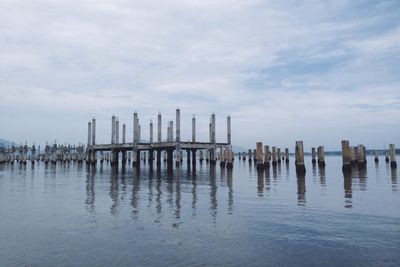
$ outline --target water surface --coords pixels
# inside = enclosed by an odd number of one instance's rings
[[[29,163],[25,166],[0,165],[0,266],[186,266],[190,265],[203,266],[215,265],[234,266],[400,266],[400,198],[397,180],[400,171],[391,169],[382,159],[378,165],[369,157],[366,171],[354,170],[351,175],[343,175],[341,168],[341,157],[328,156],[324,170],[312,165],[310,158],[306,158],[307,174],[302,177],[296,176],[293,157],[289,164],[284,163],[263,173],[257,172],[254,165],[236,159],[232,171],[204,164],[189,168],[185,164],[169,172],[164,165],[159,169],[150,170],[148,165],[142,165],[140,173],[128,166],[125,171],[113,171],[108,164],[97,165],[96,169],[72,163],[45,166],[42,162],[33,166]]]

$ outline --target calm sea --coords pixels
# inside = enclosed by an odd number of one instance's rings
[[[164,165],[152,171],[143,163],[140,173],[128,166],[125,171],[114,171],[106,164],[90,170],[83,164],[60,164],[56,166],[40,164],[22,166],[0,165],[0,266],[400,266],[400,198],[398,182],[399,170],[391,170],[381,157],[379,164],[375,164],[372,158],[368,158],[368,165],[365,171],[354,170],[352,174],[344,176],[341,169],[341,157],[328,156],[325,169],[312,166],[310,158],[306,158],[306,177],[297,177],[292,157],[289,164],[284,163],[263,173],[258,173],[254,165],[236,159],[232,171],[204,164],[189,168],[185,164],[169,173]]]

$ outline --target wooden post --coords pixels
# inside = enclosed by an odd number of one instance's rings
[[[325,167],[326,163],[325,165],[324,152],[324,146],[319,146],[318,149],[318,163],[319,167]]]
[[[150,124],[150,135],[149,139],[150,143],[153,143],[153,123],[151,119]]]
[[[195,143],[196,141],[196,119],[194,115],[193,114],[192,121],[192,142]]]
[[[252,151],[250,148],[248,151],[248,161],[251,162],[252,160]]]
[[[277,159],[278,163],[281,163],[281,149],[279,148],[277,148]]]
[[[270,167],[270,156],[269,145],[267,145],[265,146],[265,150],[264,154],[265,152],[264,156],[265,154],[264,163],[265,167],[268,168]]]
[[[316,152],[315,147],[312,147],[311,153],[312,155],[312,163],[315,164],[316,162]]]
[[[287,148],[285,148],[285,162],[288,163],[289,161],[289,149]]]
[[[397,168],[396,155],[396,151],[395,144],[391,144],[389,145],[390,155],[390,165],[392,169],[393,169]]]
[[[306,170],[304,164],[304,154],[303,145],[303,141],[296,141],[295,152],[296,161],[295,162],[296,168],[296,172],[300,174],[305,174]]]
[[[378,152],[375,150],[374,162],[375,161],[377,164],[379,161]]]
[[[265,165],[264,167],[263,156],[263,146],[262,142],[257,142],[256,145],[256,154],[257,170],[264,170]]]
[[[225,166],[225,152],[223,147],[221,145],[220,150],[220,166],[224,168]]]
[[[277,165],[277,150],[275,146],[273,146],[272,149],[272,164],[273,166]]]
[[[341,141],[342,153],[342,159],[343,163],[342,167],[342,171],[345,172],[351,171],[351,162],[352,160],[351,155],[351,151],[348,140],[343,140]]]
[[[232,148],[233,147],[229,146],[227,148],[227,154],[226,165],[227,169],[232,169],[233,167],[233,153]]]
[[[363,168],[367,167],[366,166],[366,159],[365,148],[364,146],[360,144],[357,149],[358,155],[358,163],[357,161],[358,167]]]

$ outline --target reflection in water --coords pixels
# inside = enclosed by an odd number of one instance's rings
[[[319,169],[320,183],[322,187],[326,187],[326,180],[325,167],[319,167]]]
[[[266,168],[265,171],[265,185],[266,191],[270,191],[271,187],[270,171],[270,168]]]
[[[228,210],[229,214],[232,214],[233,212],[233,190],[232,179],[233,173],[232,169],[228,169],[227,172],[227,177],[228,195]]]
[[[196,216],[197,204],[197,181],[196,172],[194,172],[192,178],[192,215]]]
[[[138,217],[139,210],[138,205],[138,201],[139,197],[138,196],[138,192],[140,192],[140,179],[139,175],[135,175],[133,178],[131,203],[132,209],[132,215],[134,216],[133,218],[137,219]]]
[[[298,173],[296,174],[297,178],[297,187],[298,201],[298,205],[301,206],[305,206],[306,200],[305,194],[306,192],[305,178],[305,174]]]
[[[119,197],[118,199],[119,190],[118,173],[113,171],[111,172],[110,183],[110,190],[109,194],[111,198],[112,202],[112,204],[110,210],[110,211],[113,216],[117,216],[118,215]]]
[[[316,175],[316,163],[312,163],[312,176],[315,177],[316,177],[317,173]]]
[[[257,171],[258,181],[257,192],[259,197],[263,197],[264,187],[264,172],[262,171]]]
[[[216,171],[215,166],[211,165],[210,166],[210,212],[214,219],[214,224],[215,222],[217,211],[217,194],[216,175]]]
[[[361,191],[366,191],[367,187],[366,184],[367,172],[366,168],[357,168],[358,172],[357,172],[359,180],[360,188]]]
[[[277,178],[277,165],[272,165],[272,175],[274,183],[275,184],[276,184]]]
[[[391,178],[392,190],[393,192],[397,192],[398,189],[397,184],[397,170],[393,168],[391,168]]]
[[[351,172],[345,172],[347,171],[343,172],[344,186],[344,193],[345,203],[344,207],[348,208],[352,208],[352,181]]]

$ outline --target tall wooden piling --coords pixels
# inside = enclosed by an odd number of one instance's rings
[[[123,124],[122,127],[122,143],[125,144],[126,142],[126,124]]]
[[[233,153],[232,146],[229,145],[227,148],[227,152],[226,167],[228,169],[232,169],[233,167]]]
[[[192,142],[195,143],[196,141],[196,119],[194,115],[193,114],[192,121]]]
[[[281,162],[282,157],[281,150],[280,148],[277,148],[277,155],[278,163],[282,163]]]
[[[181,147],[180,149],[181,135],[181,129],[180,125],[181,123],[180,114],[180,110],[178,107],[176,110],[176,144],[177,142],[176,149],[176,161],[175,159],[176,166],[179,166],[180,164],[180,153]]]
[[[397,168],[396,155],[396,151],[395,144],[390,144],[389,147],[390,161],[390,165],[392,169],[393,169]]]
[[[264,167],[263,156],[263,146],[262,142],[257,142],[256,145],[256,158],[257,170],[264,170],[265,165]]]
[[[325,167],[326,163],[325,164],[324,151],[324,146],[319,146],[318,149],[318,163],[319,167]]]
[[[359,144],[357,150],[358,153],[357,158],[358,158],[357,163],[358,167],[363,168],[365,168],[367,163],[366,158],[365,147],[361,144]]]
[[[230,146],[231,142],[231,118],[229,114],[227,117],[227,142]]]
[[[351,171],[351,160],[352,162],[351,153],[351,149],[348,140],[343,140],[341,141],[342,153],[342,170],[343,172],[347,172]]]
[[[225,149],[222,147],[220,147],[220,166],[224,168],[226,163],[225,160]]]
[[[277,165],[277,150],[275,146],[273,146],[272,149],[272,164],[273,166]]]
[[[266,168],[269,168],[270,166],[270,156],[269,145],[265,145],[264,158],[264,164]]]
[[[137,112],[134,112],[133,121],[133,155],[132,162],[133,166],[139,167],[140,165],[140,152],[138,148],[139,140],[139,123],[138,116]]]
[[[88,139],[86,153],[86,161],[87,163],[91,162],[91,148],[90,150],[91,145],[91,141],[92,135],[91,133],[92,129],[91,122],[88,122]]]
[[[252,149],[249,149],[248,152],[248,161],[251,162],[252,162]]]
[[[158,133],[157,138],[158,142],[162,142],[162,116],[160,112],[158,115]]]
[[[285,148],[285,162],[288,163],[289,161],[289,149],[287,148]]]
[[[312,159],[312,163],[315,164],[316,162],[316,151],[315,147],[312,147],[311,151]]]
[[[116,133],[116,144],[119,144],[120,143],[119,136],[119,131],[120,133],[119,128],[119,121],[117,117],[115,127],[116,131],[115,129]]]
[[[303,141],[296,141],[295,152],[295,158],[296,158],[295,162],[296,168],[296,172],[301,174],[305,174],[306,171],[304,163],[304,156]]]

